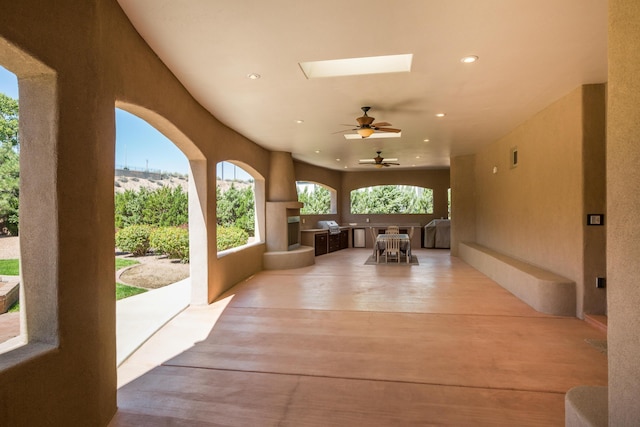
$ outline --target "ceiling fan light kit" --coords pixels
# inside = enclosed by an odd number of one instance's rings
[[[367,127],[356,130],[358,131],[357,132],[357,133],[364,138],[366,138],[370,136],[374,133],[374,129]]]

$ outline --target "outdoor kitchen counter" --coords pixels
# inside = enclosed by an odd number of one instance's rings
[[[301,243],[302,245],[314,247],[316,256],[342,249],[350,248],[350,238],[351,240],[350,231],[351,227],[345,226],[339,226],[340,233],[330,235],[328,229],[318,228],[301,230]]]
[[[372,248],[375,240],[373,236],[378,234],[378,230],[383,230],[392,225],[397,225],[400,229],[405,230],[408,235],[413,227],[413,234],[411,240],[411,248],[422,248],[422,226],[418,223],[407,223],[403,224],[393,223],[350,223],[347,225],[343,225],[339,226],[341,232],[348,235],[348,247],[354,247],[353,233],[352,230],[361,229],[365,229],[365,248]],[[329,252],[329,230],[325,228],[309,228],[301,230],[301,244],[317,248],[316,239],[323,240],[323,237],[315,237],[323,235],[327,242],[327,252]],[[319,242],[321,246],[319,255],[323,253],[324,242]]]
[[[413,233],[411,239],[411,248],[418,248],[422,247],[422,227],[420,223],[350,223],[349,226],[353,229],[365,229],[365,248],[373,248],[375,240],[374,236],[385,229],[389,226],[399,226],[401,233],[410,234],[411,236],[411,230],[413,226]]]

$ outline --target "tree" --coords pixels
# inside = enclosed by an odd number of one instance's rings
[[[254,236],[255,232],[254,199],[253,189],[250,186],[243,189],[238,189],[233,183],[227,191],[222,192],[218,186],[216,191],[217,199],[217,224],[224,227],[237,227],[246,231],[249,236]]]
[[[2,227],[6,227],[11,234],[18,234],[18,230],[19,216],[18,212],[19,196],[19,152],[18,129],[18,101],[0,93],[0,222],[2,222]]]
[[[180,226],[188,223],[188,194],[179,186],[174,188],[164,187],[154,190],[143,187],[138,192],[130,190],[115,195],[115,224],[118,229],[133,225],[149,225],[157,227]]]
[[[142,211],[144,223],[161,227],[178,226],[188,223],[188,194],[181,189],[183,188],[179,186],[172,189],[168,187],[163,187],[149,193],[147,197]]]
[[[351,214],[424,214],[433,212],[433,191],[430,189],[411,186],[389,185],[384,185],[358,189],[351,192]]]
[[[305,215],[310,214],[327,214],[331,213],[331,195],[329,190],[319,185],[315,185],[313,190],[309,191],[309,186],[304,186],[303,190],[298,192],[298,200],[304,204],[304,206],[301,210],[301,214]]]

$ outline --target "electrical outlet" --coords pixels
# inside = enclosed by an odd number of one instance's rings
[[[605,288],[606,286],[606,278],[602,277],[597,277],[596,280],[596,288]]]

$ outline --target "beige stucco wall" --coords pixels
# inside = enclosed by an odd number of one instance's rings
[[[586,227],[586,213],[604,213],[606,200],[604,188],[605,172],[602,157],[605,145],[604,85],[590,85],[577,88],[532,117],[509,134],[475,154],[473,179],[459,170],[457,164],[451,165],[458,183],[475,187],[475,219],[467,213],[462,215],[465,224],[475,220],[475,241],[490,248],[576,281],[577,315],[582,318],[584,312],[605,313],[605,290],[595,288],[595,276],[605,276],[605,239],[603,227]],[[515,147],[518,152],[518,165],[511,167],[511,152]],[[470,190],[455,186],[453,192]],[[472,233],[468,232],[465,238],[471,237]],[[454,228],[456,210],[454,205]]]
[[[608,219],[607,228],[608,310],[609,426],[620,426],[637,425],[640,418],[640,339],[640,223],[638,216],[640,209],[640,143],[640,101],[640,3],[635,0],[610,0],[609,37],[609,85],[607,148],[607,203]]]

